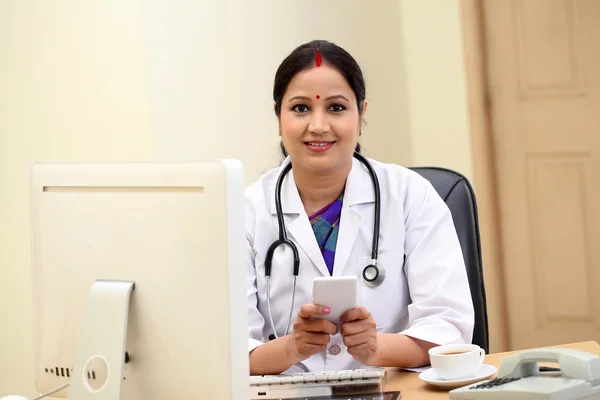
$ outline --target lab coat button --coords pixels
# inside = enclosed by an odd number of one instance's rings
[[[339,354],[341,350],[340,346],[336,344],[335,344],[331,346],[330,346],[329,350],[330,354],[335,355]]]

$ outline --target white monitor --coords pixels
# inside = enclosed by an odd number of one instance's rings
[[[32,165],[30,172],[34,318],[35,385],[38,392],[45,393],[70,381],[70,386],[52,396],[73,399],[143,400],[162,399],[248,399],[249,371],[247,345],[246,267],[244,259],[244,189],[242,164],[234,160],[219,160],[212,162],[184,163],[41,163]]]

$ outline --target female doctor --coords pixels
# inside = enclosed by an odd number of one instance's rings
[[[351,55],[331,42],[317,40],[299,46],[282,63],[276,72],[273,94],[285,159],[281,166],[266,173],[246,190],[248,281],[249,353],[251,374],[354,369],[375,366],[417,367],[429,364],[428,349],[436,345],[471,342],[474,323],[474,313],[462,253],[449,209],[428,181],[407,168],[360,158],[358,140],[367,108],[365,85],[361,69]],[[338,325],[315,317],[330,312],[327,304],[311,304],[313,279],[321,276],[357,276],[359,284],[359,306],[344,313]],[[373,263],[377,268],[364,269]],[[379,187],[374,185],[373,172]]]

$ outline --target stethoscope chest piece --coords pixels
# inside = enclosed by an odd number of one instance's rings
[[[377,287],[381,285],[385,278],[385,269],[382,267],[377,265],[377,260],[371,260],[371,263],[364,268],[362,274],[364,279],[367,286],[372,287]]]

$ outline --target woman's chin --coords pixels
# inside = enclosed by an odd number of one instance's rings
[[[317,173],[324,173],[331,170],[335,169],[339,164],[339,159],[336,157],[331,157],[324,155],[320,155],[318,156],[308,157],[304,159],[302,164],[303,168],[309,171]]]

